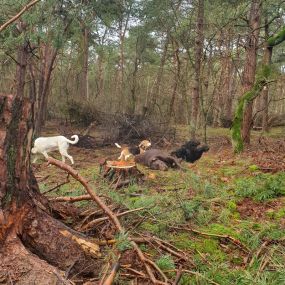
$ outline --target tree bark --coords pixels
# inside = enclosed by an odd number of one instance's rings
[[[28,55],[27,45],[23,44],[19,49],[16,79],[18,83],[16,96],[0,94],[0,219],[0,277],[7,283],[16,284],[72,284],[64,278],[62,270],[72,269],[71,272],[78,272],[82,270],[89,274],[98,270],[93,258],[86,254],[80,242],[85,239],[78,234],[50,216],[51,209],[48,200],[40,194],[35,178],[30,167],[30,153],[32,138],[32,118],[31,105],[28,99],[24,97],[24,86]]]
[[[203,53],[204,39],[204,0],[199,0],[198,2],[198,6],[197,25],[196,29],[195,52],[195,62],[194,66],[195,74],[194,85],[192,93],[192,101],[191,122],[191,132],[190,134],[192,138],[195,138],[197,126],[199,109],[199,102],[201,94],[201,66]]]
[[[84,23],[81,23],[82,35],[82,63],[81,82],[81,87],[80,98],[83,98],[87,100],[88,102],[89,98],[89,94],[88,75],[88,68],[89,48],[89,30],[85,25]]]
[[[164,67],[166,62],[168,49],[169,41],[169,35],[167,34],[164,45],[163,46],[163,51],[161,56],[159,68],[157,73],[153,88],[152,89],[150,93],[150,106],[147,106],[146,111],[145,109],[145,114],[149,111],[150,114],[152,114],[154,110],[155,105],[157,104],[157,100],[159,96],[160,92],[161,83],[163,76]]]
[[[174,72],[174,78],[173,83],[172,94],[169,106],[169,111],[168,113],[169,118],[169,122],[175,114],[174,109],[175,111],[175,100],[176,102],[178,84],[180,77],[180,65],[179,52],[179,48],[177,43],[173,38],[172,42],[173,50],[174,54],[173,54]]]
[[[42,48],[43,53],[42,55],[42,59],[39,77],[39,81],[38,94],[36,103],[35,108],[35,119],[36,117],[35,126],[35,135],[38,136],[41,130],[42,126],[44,126],[45,121],[46,117],[46,111],[47,107],[49,90],[52,72],[54,67],[54,63],[56,59],[58,53],[58,49],[55,49],[45,44]]]
[[[255,79],[256,67],[257,54],[256,54],[258,46],[258,39],[260,30],[259,28],[260,24],[261,10],[261,1],[259,0],[252,1],[249,18],[249,31],[246,48],[246,57],[242,81],[242,95],[248,91],[253,87]],[[242,138],[245,143],[250,143],[250,131],[252,124],[252,119],[253,103],[252,101],[247,104],[244,114],[243,118],[242,131]]]
[[[261,107],[262,113],[262,129],[264,132],[268,132],[269,130],[268,119],[269,121],[268,108],[268,90],[269,92],[268,86],[264,86],[264,87],[261,93],[261,97],[262,109]],[[266,65],[271,65],[272,53],[273,48],[270,46],[269,45],[267,41],[265,43],[263,59],[263,64]],[[265,23],[265,36],[267,40],[269,37],[269,25],[267,16],[266,14]]]

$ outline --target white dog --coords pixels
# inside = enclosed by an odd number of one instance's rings
[[[75,144],[79,141],[79,137],[76,135],[74,135],[70,137],[75,139],[74,140],[70,140],[63,136],[44,137],[40,137],[35,140],[34,145],[34,146],[31,150],[32,153],[35,154],[39,153],[43,154],[46,159],[48,159],[48,152],[59,150],[60,153],[62,157],[62,161],[65,162],[65,157],[66,157],[70,160],[73,165],[74,163],[73,157],[68,154],[67,151],[69,144]],[[34,161],[33,159],[33,163],[37,162],[38,156],[36,155]]]

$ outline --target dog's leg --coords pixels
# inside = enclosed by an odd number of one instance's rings
[[[49,157],[47,152],[46,151],[42,152],[42,153],[47,160]]]
[[[32,162],[32,163],[36,163],[36,161],[37,161],[39,157],[38,154],[35,154],[34,158]]]
[[[121,152],[120,157],[119,155],[118,160],[122,160],[123,156],[123,152]]]
[[[59,151],[62,157],[62,161],[65,162],[65,157],[67,157],[71,162],[71,164],[75,164],[74,163],[73,157],[68,154],[66,149],[60,148]]]

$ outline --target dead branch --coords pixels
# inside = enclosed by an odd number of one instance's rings
[[[261,253],[267,246],[268,245],[272,242],[268,240],[266,240],[266,241],[262,243],[262,244],[256,253],[252,258],[249,264],[249,266],[252,266],[254,262],[254,261],[258,259]]]
[[[139,277],[143,278],[147,278],[147,276],[143,273],[134,269],[130,267],[124,266],[124,270],[125,269],[132,272],[133,273],[137,274]]]
[[[41,0],[34,0],[30,2],[30,3],[23,7],[21,11],[6,22],[2,25],[1,24],[0,31],[1,32],[11,24],[17,20],[22,14],[33,6],[38,2]]]
[[[213,233],[200,232],[200,231],[185,227],[186,228],[181,227],[177,227],[173,226],[171,228],[173,229],[191,232],[197,234],[205,236],[210,237],[221,239],[224,239],[229,241],[233,244],[240,248],[243,251],[248,254],[249,252],[250,254],[250,249],[246,246],[243,244],[238,240],[231,236],[227,235],[211,234]]]
[[[70,166],[62,162],[51,157],[48,158],[48,163],[56,166],[68,172],[71,176],[82,184],[88,193],[99,207],[103,209],[105,213],[109,216],[110,219],[116,227],[120,232],[124,232],[124,230],[120,223],[118,219],[114,214],[109,207],[105,205],[101,199],[96,195],[89,185],[87,180],[84,178],[76,171]]]
[[[115,277],[120,267],[119,260],[114,264],[114,265],[111,271],[111,272],[107,278],[104,282],[103,285],[112,285]]]
[[[49,189],[41,193],[44,194],[45,194],[57,189],[58,188],[59,188],[64,185],[70,182],[69,178],[69,174],[68,174],[65,181],[55,186],[50,189]]]
[[[176,274],[176,277],[174,283],[173,281],[173,285],[178,285],[183,273],[182,268],[181,266],[180,266]]]
[[[148,259],[146,259],[146,263],[147,262],[158,271],[163,278],[166,284],[170,283],[168,282],[168,278],[166,276],[162,271],[152,260]]]
[[[111,210],[108,206],[106,206],[102,200],[97,196],[89,185],[87,180],[84,178],[76,171],[70,166],[66,164],[51,157],[49,157],[48,160],[48,164],[51,164],[56,166],[64,170],[70,174],[71,176],[82,184],[88,193],[99,207],[104,210],[104,211],[108,216],[114,225],[120,233],[124,234],[125,230],[120,223],[120,222],[117,217]],[[156,279],[154,275],[152,270],[148,264],[146,258],[141,250],[136,243],[129,238],[128,238],[131,244],[137,253],[146,270],[148,275],[150,279],[153,284],[163,284],[165,285],[165,282],[160,281]]]
[[[81,195],[82,196],[65,197],[67,196],[53,197],[49,198],[49,201],[64,202],[72,202],[70,203],[86,200],[92,200],[92,197],[89,195]]]
[[[191,274],[199,277],[206,280],[207,281],[212,284],[216,285],[220,285],[220,284],[213,281],[214,280],[209,279],[201,274],[201,273],[194,271],[186,270],[182,270],[183,272]]]
[[[106,266],[106,269],[105,269],[102,277],[100,283],[99,281],[99,285],[103,285],[103,283],[104,281],[110,266],[110,265],[109,261]]]
[[[109,219],[108,217],[102,217],[97,219],[96,219],[90,222],[86,225],[82,227],[82,230],[86,230],[96,225],[97,224]],[[123,216],[130,213],[143,210],[144,209],[146,208],[143,207],[139,208],[130,210],[120,213],[116,214],[117,217]]]

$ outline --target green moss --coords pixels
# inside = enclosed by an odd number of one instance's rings
[[[281,43],[285,40],[285,27],[283,27],[283,28],[280,32],[273,36],[268,39],[267,42],[269,47],[273,47]]]

